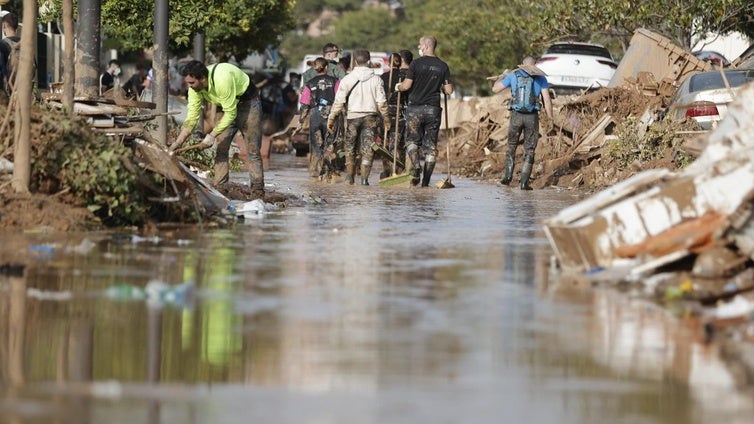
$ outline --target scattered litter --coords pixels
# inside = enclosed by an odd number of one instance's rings
[[[146,298],[146,294],[143,288],[134,285],[128,284],[115,284],[115,285],[108,287],[105,293],[106,297],[111,299],[118,300],[140,300]]]
[[[264,202],[262,199],[255,199],[255,200],[243,202],[235,200],[231,201],[227,209],[227,213],[240,218],[249,219],[258,218],[271,211],[277,210],[280,208],[273,204]]]
[[[0,173],[10,173],[13,171],[14,167],[14,163],[5,158],[0,157]]]
[[[52,259],[53,255],[54,255],[55,247],[51,245],[30,245],[28,248],[33,257],[43,260],[48,260]]]
[[[34,288],[28,288],[27,291],[27,296],[31,298],[35,298],[40,300],[55,301],[67,301],[73,299],[73,293],[70,291],[62,291],[58,292],[54,291],[45,291]]]
[[[77,254],[84,255],[88,254],[95,246],[96,248],[96,243],[92,242],[90,239],[86,238],[80,242],[77,246],[70,247],[66,247],[65,252],[69,253],[73,253]]]
[[[176,286],[172,286],[164,282],[157,280],[152,280],[147,283],[144,291],[146,295],[148,303],[158,306],[165,304],[176,306],[187,306],[193,301],[194,293],[194,285],[191,283],[184,283]]]
[[[132,235],[131,237],[131,241],[133,244],[146,243],[158,244],[161,240],[161,238],[157,236],[145,237],[140,236],[136,235]]]
[[[745,317],[752,315],[754,312],[754,302],[748,300],[742,296],[736,296],[729,302],[718,304],[711,315],[718,319],[729,319]]]
[[[159,307],[165,305],[184,307],[190,306],[194,299],[194,284],[189,282],[178,285],[171,285],[165,282],[158,280],[150,280],[143,288],[139,286],[130,284],[116,284],[107,288],[105,292],[106,297],[114,300],[127,301],[145,300],[148,304]]]

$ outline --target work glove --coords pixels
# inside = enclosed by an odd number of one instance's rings
[[[327,124],[327,129],[329,132],[333,132],[335,128],[335,123],[333,119],[328,119]]]
[[[216,150],[216,137],[210,131],[204,138],[202,142],[202,145],[204,145],[206,150],[207,148],[213,153],[213,155]]]
[[[394,88],[394,91],[398,92],[402,90],[400,90],[401,83],[397,83]]]
[[[387,120],[384,120],[384,125],[385,131],[389,132],[391,128],[391,121],[389,119],[385,119]]]

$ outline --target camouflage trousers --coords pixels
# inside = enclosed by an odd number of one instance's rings
[[[379,129],[380,121],[379,115],[375,114],[371,114],[366,116],[352,119],[347,119],[345,137],[345,147],[346,172],[354,176],[357,165],[355,162],[358,152],[361,156],[361,165],[371,167],[374,155],[374,151],[371,146],[375,141]]]

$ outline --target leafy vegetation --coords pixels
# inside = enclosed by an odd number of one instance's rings
[[[198,33],[205,34],[207,47],[218,59],[225,60],[232,56],[241,61],[253,51],[262,51],[269,45],[279,45],[280,36],[294,27],[293,10],[294,0],[211,0],[200,2],[185,0],[171,0],[170,5],[170,17],[169,28],[170,50],[177,54],[189,52],[192,48],[193,36]],[[101,6],[104,37],[117,41],[117,48],[126,51],[138,51],[153,46],[154,10],[151,2],[136,8],[133,3],[116,0],[104,0]],[[51,5],[40,18],[40,22],[46,23],[61,17],[62,0],[52,0]]]
[[[616,129],[617,138],[607,143],[604,149],[604,156],[611,161],[618,164],[620,169],[624,169],[636,162],[644,163],[663,158],[670,153],[674,162],[680,170],[693,161],[692,157],[683,152],[680,148],[684,140],[678,131],[698,128],[695,123],[679,122],[668,119],[652,123],[644,134],[637,133],[638,121],[637,116],[629,116],[620,123]]]
[[[408,48],[415,52],[417,39],[424,34],[434,34],[438,39],[438,56],[449,62],[455,83],[467,93],[484,93],[487,87],[479,83],[485,77],[516,66],[524,55],[538,55],[550,42],[567,40],[596,42],[608,46],[619,59],[625,50],[635,30],[642,27],[666,36],[683,48],[689,49],[693,40],[712,31],[725,34],[735,30],[754,37],[754,3],[749,0],[660,0],[656,1],[624,0],[609,2],[590,0],[513,0],[506,2],[491,0],[470,0],[462,2],[446,0],[403,0],[404,7],[388,12],[386,0],[380,7],[366,7],[355,12],[343,6],[338,8],[324,0],[298,0],[295,8],[297,29],[283,37],[282,49],[295,64],[306,54],[320,51],[325,42],[335,41],[343,49],[364,48],[375,51],[395,51]],[[304,33],[310,24],[327,8],[339,15],[333,20],[320,22],[321,36],[309,36]]]
[[[710,32],[725,34],[734,31],[740,31],[750,36],[754,34],[753,30],[754,4],[749,0],[658,0],[654,1],[626,0],[607,2],[592,0],[544,0],[539,16],[541,24],[536,37],[543,42],[563,40],[588,41],[586,40],[605,41],[616,40],[626,49],[635,30],[642,27],[658,33],[672,40],[682,48],[688,49],[692,48],[692,40],[702,37]]]
[[[125,225],[138,223],[143,221],[147,212],[141,190],[135,189],[138,175],[132,167],[124,166],[131,156],[130,149],[110,139],[98,138],[93,135],[84,121],[78,118],[70,118],[59,112],[48,110],[39,114],[37,131],[41,136],[38,142],[33,145],[32,158],[33,169],[31,185],[37,190],[45,192],[69,192],[81,201],[108,225]]]

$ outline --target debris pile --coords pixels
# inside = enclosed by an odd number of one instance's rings
[[[545,231],[562,271],[592,282],[631,283],[644,295],[679,307],[683,312],[700,316],[709,328],[731,328],[730,324],[740,324],[744,330],[736,332],[738,338],[753,342],[754,336],[750,330],[754,307],[754,84],[743,88],[718,127],[700,141],[704,147],[699,157],[682,171],[675,173],[665,169],[646,170],[562,211],[545,222]]]
[[[621,132],[632,134],[637,145],[628,147],[635,149],[646,149],[646,140],[642,140],[653,124],[659,122],[677,85],[691,72],[707,70],[711,66],[673,44],[669,39],[640,28],[635,33],[630,45],[609,85],[594,92],[553,98],[553,122],[548,121],[544,113],[540,113],[540,141],[535,156],[535,167],[532,185],[536,188],[551,187],[601,189],[629,177],[641,169],[649,167],[669,167],[674,170],[686,163],[678,158],[685,142],[695,134],[696,126],[665,122],[666,126],[674,125],[672,137],[660,137],[657,154],[641,156],[642,163],[617,164],[613,162],[632,156],[614,149],[626,148]],[[449,124],[455,129],[450,135],[451,150],[456,155],[452,163],[463,164],[460,173],[467,176],[498,178],[502,171],[507,143],[509,113],[507,107],[511,94],[507,90],[502,95],[451,104],[449,113],[457,118]],[[503,77],[505,73],[487,79],[491,84]]]
[[[156,115],[148,111],[156,108],[155,103],[140,101],[126,98],[124,91],[120,88],[115,88],[106,92],[100,98],[80,97],[74,98],[73,114],[84,117],[94,132],[114,136],[145,136],[145,129],[143,123],[154,119]],[[41,93],[42,100],[47,104],[58,109],[62,109],[62,83],[53,83],[50,92]]]

